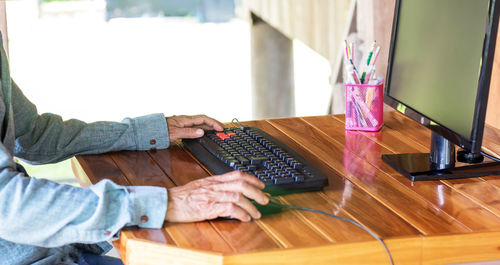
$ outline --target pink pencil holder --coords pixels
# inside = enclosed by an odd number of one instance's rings
[[[346,92],[346,104],[345,127],[346,130],[377,131],[383,126],[383,81],[379,84],[345,84]]]

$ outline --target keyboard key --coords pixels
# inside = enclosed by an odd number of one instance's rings
[[[221,140],[225,140],[230,138],[226,133],[222,132],[218,132],[217,134],[216,132],[216,136],[220,138]]]
[[[235,157],[242,165],[246,165],[250,164],[250,161],[243,156],[239,155],[236,155]]]
[[[261,164],[268,159],[267,157],[263,156],[251,156],[249,159],[251,164],[254,165],[259,165]]]

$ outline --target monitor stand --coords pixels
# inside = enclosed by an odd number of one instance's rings
[[[433,132],[431,138],[431,153],[395,154],[382,155],[382,160],[412,181],[449,179],[477,177],[495,175],[500,175],[500,162],[487,162],[464,166],[455,166],[455,146],[445,138]]]

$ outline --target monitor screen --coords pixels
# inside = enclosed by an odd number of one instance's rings
[[[428,125],[436,125],[457,136],[450,139],[463,147],[471,148],[471,144],[474,140],[474,130],[476,125],[478,100],[481,82],[489,84],[489,72],[485,80],[484,55],[483,48],[488,48],[486,41],[490,30],[490,0],[401,0],[397,3],[386,90],[386,96],[396,109],[407,108],[420,115],[421,122],[428,118]],[[461,139],[466,144],[458,143],[456,139]]]

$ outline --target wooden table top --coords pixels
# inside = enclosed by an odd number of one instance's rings
[[[318,209],[335,215],[355,219],[386,241],[396,264],[439,264],[500,259],[500,180],[496,177],[436,181],[412,182],[381,161],[381,154],[429,152],[430,130],[395,112],[387,112],[384,117],[385,127],[378,133],[344,131],[344,117],[340,115],[275,119],[247,122],[242,124],[258,127],[294,149],[329,177],[329,186],[322,191],[288,195],[279,197],[282,203]],[[261,219],[247,223],[231,220],[220,220],[183,224],[165,223],[163,229],[147,229],[127,228],[122,231],[120,240],[115,243],[125,264],[390,264],[387,254],[381,245],[365,231],[351,224],[318,214],[293,210],[287,210],[278,214],[265,216]],[[170,188],[211,174],[178,142],[167,150],[145,151],[140,152],[128,151],[99,155],[79,156],[73,165],[82,185],[89,185],[107,177],[120,185],[152,185]],[[500,153],[500,133],[494,130],[486,130],[484,142],[490,152]]]

